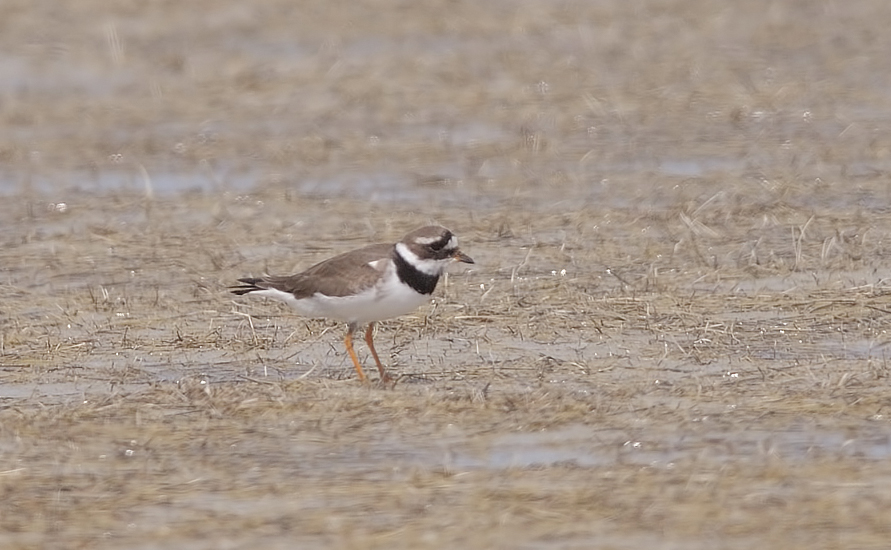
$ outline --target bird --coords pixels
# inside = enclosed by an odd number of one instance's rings
[[[373,343],[373,329],[376,322],[407,314],[428,302],[441,276],[452,262],[475,264],[474,260],[459,249],[456,235],[445,227],[431,225],[416,229],[394,244],[373,244],[335,256],[316,264],[297,274],[282,276],[245,277],[237,280],[241,284],[228,288],[232,293],[270,298],[284,302],[302,315],[311,318],[325,318],[347,323],[344,343],[361,382],[366,383],[367,379],[353,347],[353,335],[359,327],[366,325],[365,340],[378,369],[381,383],[393,382],[381,362]]]

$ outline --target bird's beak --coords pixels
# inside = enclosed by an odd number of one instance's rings
[[[473,264],[475,263],[473,259],[465,254],[459,250],[456,250],[452,257],[456,261],[464,263]]]

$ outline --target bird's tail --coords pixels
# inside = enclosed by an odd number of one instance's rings
[[[229,289],[233,294],[240,295],[244,295],[256,291],[264,290],[264,287],[258,285],[264,280],[260,278],[242,278],[237,280],[245,284],[229,287]]]

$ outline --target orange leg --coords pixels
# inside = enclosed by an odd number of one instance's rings
[[[374,323],[370,323],[366,329],[365,340],[375,361],[380,374],[381,382],[384,383],[390,383],[392,380],[386,372],[378,356],[373,343],[373,331]]]
[[[360,381],[366,382],[367,380],[352,344],[352,335],[356,327],[352,325],[350,325],[344,339],[345,346],[356,369]]]

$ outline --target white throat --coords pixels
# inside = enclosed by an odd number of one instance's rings
[[[441,275],[445,270],[447,266],[452,260],[450,259],[441,260],[427,259],[422,259],[410,250],[404,243],[401,242],[396,244],[396,252],[408,263],[418,270],[428,275]]]

